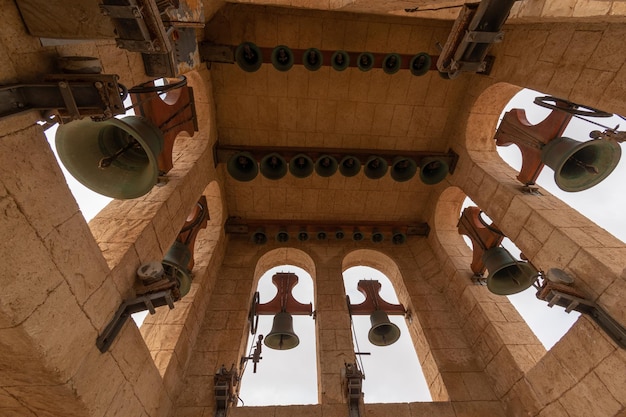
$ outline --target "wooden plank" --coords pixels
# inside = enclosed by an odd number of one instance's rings
[[[98,0],[16,0],[26,26],[30,34],[34,36],[49,38],[74,39],[92,39],[115,38],[114,28],[109,18],[101,14]]]

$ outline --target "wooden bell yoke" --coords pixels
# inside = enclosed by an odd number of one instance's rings
[[[172,80],[172,84],[161,86],[156,86],[153,80],[129,90],[130,95],[136,115],[143,117],[149,120],[162,131],[164,138],[163,150],[158,156],[158,169],[162,176],[171,170],[173,166],[172,153],[175,140],[179,133],[185,132],[191,136],[198,130],[198,125],[192,88],[187,85],[186,79],[183,75],[176,81]]]
[[[382,299],[380,295],[381,285],[379,281],[375,280],[360,280],[357,285],[357,289],[365,296],[365,300],[359,304],[351,304],[349,297],[347,297],[349,309],[351,315],[369,315],[376,311],[383,311],[388,314],[397,315],[406,315],[406,310],[402,304],[392,304]]]
[[[512,109],[505,114],[496,132],[495,137],[497,146],[506,146],[513,144],[518,146],[522,155],[522,166],[517,179],[525,185],[533,185],[544,166],[541,156],[541,149],[552,140],[562,135],[573,116],[568,110],[575,106],[572,102],[555,98],[555,109],[540,123],[533,125],[527,120],[525,110],[521,109]]]
[[[499,246],[505,236],[493,224],[487,225],[480,217],[481,210],[478,207],[472,206],[464,209],[457,226],[459,234],[467,235],[471,240],[473,248],[473,259],[470,267],[476,276],[482,276],[486,269],[485,265],[483,261],[483,256],[488,249],[494,248]]]

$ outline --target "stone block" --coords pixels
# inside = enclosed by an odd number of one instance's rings
[[[413,402],[409,403],[409,407],[412,417],[428,416],[439,417],[455,417],[455,413],[451,402]]]
[[[122,372],[128,381],[132,384],[136,383],[142,372],[144,366],[152,365],[152,359],[149,351],[137,327],[131,324],[125,325],[117,336],[121,342],[116,344],[114,349],[111,349],[111,354],[119,365]]]
[[[576,384],[576,380],[556,357],[549,352],[537,363],[535,367],[526,373],[526,378],[536,394],[540,406],[544,406],[558,399],[567,391]]]
[[[544,408],[541,411],[538,415],[540,417],[569,417],[569,415],[558,400],[548,405]]]
[[[493,389],[496,395],[500,398],[508,392],[524,375],[522,371],[516,363],[512,355],[506,348],[502,348],[494,357],[490,363],[486,366],[486,372],[494,382],[493,385]]]
[[[453,402],[452,404],[457,417],[470,417],[481,416],[500,417],[504,417],[505,415],[502,405],[499,401],[472,401],[470,402]]]
[[[474,353],[471,349],[434,349],[431,351],[441,373],[442,372],[464,372],[481,371],[482,367]]]
[[[392,415],[398,417],[410,417],[409,403],[387,403],[385,404],[365,404],[363,408],[364,410],[364,415],[367,417],[386,417]]]
[[[65,222],[55,227],[45,238],[45,243],[53,260],[68,283],[79,304],[83,304],[108,276],[109,269],[84,219],[80,213],[76,213]]]
[[[128,415],[139,416],[144,411],[144,407],[135,395],[131,384],[126,382],[117,393],[106,412],[104,417],[114,417]]]
[[[322,417],[322,407],[319,405],[293,405],[291,406],[279,406],[275,407],[274,417],[289,417],[297,415],[303,417]]]
[[[100,417],[104,416],[113,400],[126,382],[125,378],[111,354],[102,354],[94,345],[88,355],[80,364],[79,369],[69,382],[76,395],[88,408],[91,416]]]
[[[61,284],[50,293],[48,297],[21,325],[25,332],[34,340],[49,366],[54,369],[66,380],[75,374],[83,359],[88,357],[90,351],[95,350],[95,341],[97,334],[92,324],[77,304],[67,284]]]
[[[605,417],[613,416],[621,410],[622,406],[611,394],[600,380],[594,372],[587,375],[570,390],[562,395],[559,401],[570,417],[580,417],[592,415],[599,417]]]
[[[503,398],[503,402],[508,415],[520,416],[535,415],[539,412],[539,405],[535,394],[525,378],[521,378]]]
[[[624,406],[626,405],[626,355],[623,350],[617,349],[611,355],[605,358],[594,370],[594,372],[612,395],[617,400]]]
[[[580,317],[572,327],[551,350],[551,351],[566,368],[575,379],[579,380],[614,351],[612,344],[606,340],[601,331],[585,317]]]
[[[0,294],[0,308],[10,321],[12,326],[21,322],[32,313],[34,309],[45,301],[49,293],[65,281],[50,256],[49,252],[38,236],[38,231],[34,230],[28,220],[12,198],[1,198],[0,203],[0,211],[4,213],[4,219],[2,225],[2,232],[5,238],[0,241],[0,250],[5,256],[4,269],[11,272],[11,277],[8,275],[3,278],[3,290]],[[37,259],[37,264],[31,261]]]
[[[103,283],[89,298],[84,304],[83,309],[93,325],[98,329],[104,329],[120,306],[122,301],[122,298],[117,288],[112,280],[108,279],[103,282]]]

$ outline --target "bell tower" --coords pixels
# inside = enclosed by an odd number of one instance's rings
[[[569,140],[562,137],[562,124],[586,111],[626,116],[622,43],[626,29],[626,12],[621,1],[573,2],[566,8],[561,0],[458,3],[421,0],[406,7],[395,2],[252,2],[15,0],[2,9],[0,89],[0,192],[3,269],[0,280],[0,414],[21,416],[142,417],[416,416],[455,417],[581,416],[622,417],[626,414],[626,303],[626,244],[535,183],[535,174],[547,164],[561,188],[582,193],[619,171],[623,132],[613,127]],[[375,267],[390,279],[399,297],[396,307],[381,304],[371,287],[373,339],[384,347],[398,335],[384,315],[402,315],[433,401],[429,402],[369,403],[352,341],[350,318],[359,308],[347,300],[341,273],[356,265]],[[289,323],[297,314],[312,315],[316,337],[318,396],[316,404],[252,407],[238,401],[241,360],[259,361],[266,346],[294,352],[305,343]],[[580,311],[581,317],[556,345],[547,351],[506,297],[521,290],[534,291],[547,308]],[[290,297],[293,279],[277,280],[280,296],[270,303],[260,303],[255,293],[260,276],[272,267],[289,264],[304,269],[314,281],[313,305],[295,303]],[[505,105],[524,87],[540,92],[553,111],[547,122],[533,126],[519,109],[499,118]],[[114,200],[87,223],[61,169]],[[275,327],[249,355],[245,342],[258,314],[274,315]],[[498,157],[496,146],[519,145],[525,158],[519,173]],[[524,256],[503,252],[499,246],[504,235],[516,244]],[[137,309],[149,312],[141,327],[128,319]],[[466,196],[475,202],[475,213],[461,211]],[[462,233],[472,237],[472,250],[464,243]]]

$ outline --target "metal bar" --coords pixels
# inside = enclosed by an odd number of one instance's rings
[[[231,234],[239,234],[246,235],[253,232],[259,228],[270,228],[278,230],[283,229],[290,233],[295,233],[305,227],[312,232],[316,230],[324,230],[330,233],[341,229],[346,233],[356,228],[360,228],[363,233],[375,228],[382,232],[389,232],[396,230],[403,232],[408,236],[428,236],[430,228],[427,222],[417,223],[399,222],[391,221],[385,222],[363,221],[356,222],[344,221],[300,220],[291,219],[287,220],[273,219],[264,220],[262,219],[251,219],[229,218],[225,225],[225,232]]]
[[[312,157],[317,157],[323,155],[329,155],[337,157],[341,157],[347,155],[352,155],[359,159],[364,164],[370,156],[374,155],[379,156],[385,159],[391,164],[396,156],[410,157],[414,159],[419,163],[423,158],[430,157],[449,158],[451,162],[456,162],[458,156],[454,151],[442,152],[416,151],[394,151],[383,149],[359,149],[337,148],[317,148],[295,147],[274,147],[244,146],[226,145],[217,143],[215,151],[216,151],[218,163],[224,163],[228,162],[229,157],[238,152],[250,152],[259,162],[266,154],[274,152],[280,154],[288,161],[297,154],[304,153]]]
[[[99,335],[96,341],[96,345],[102,353],[106,352],[113,342],[115,338],[119,333],[129,317],[133,314],[141,311],[150,310],[150,306],[152,306],[151,314],[155,307],[168,305],[170,309],[174,308],[171,290],[167,290],[151,294],[147,294],[139,297],[124,301],[118,309],[113,318],[105,328],[101,335]]]

